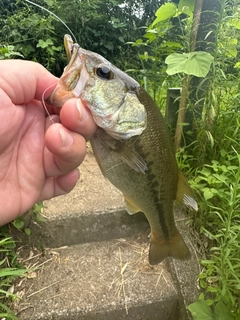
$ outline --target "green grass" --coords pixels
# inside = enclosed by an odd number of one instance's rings
[[[225,114],[226,118],[218,128],[213,128],[214,136],[214,143],[209,149],[209,155],[204,164],[200,166],[196,166],[196,157],[192,155],[189,157],[181,151],[179,163],[182,168],[194,177],[190,182],[198,199],[199,209],[198,214],[193,217],[192,224],[195,228],[201,243],[200,246],[206,248],[202,253],[206,258],[201,258],[202,271],[199,277],[199,284],[202,289],[202,293],[197,301],[190,305],[189,308],[194,320],[236,320],[240,319],[240,257],[239,253],[240,241],[240,147],[239,139],[240,137],[240,115],[233,111],[229,118],[230,110]],[[195,169],[189,164],[190,163],[195,163]],[[234,119],[234,125],[229,119]],[[212,158],[213,154],[215,159]]]
[[[7,290],[11,287],[14,280],[18,277],[26,276],[30,269],[25,269],[19,264],[18,260],[18,256],[16,252],[16,243],[9,235],[8,225],[1,227],[0,232],[0,319],[13,320],[17,320],[17,318],[10,309],[10,306],[15,299],[18,299],[17,295],[11,293],[11,292]],[[32,207],[27,214],[33,220],[38,223],[41,223],[45,221],[44,217],[42,215],[43,203],[39,202]],[[31,229],[25,226],[25,219],[24,215],[23,215],[12,222],[12,225],[16,228],[29,235],[31,234]]]
[[[18,264],[17,257],[15,250],[16,245],[13,239],[7,235],[6,228],[2,227],[0,231],[0,318],[8,320],[14,319],[13,320],[17,319],[13,313],[8,306],[10,305],[13,300],[17,298],[17,296],[9,291],[8,290],[11,286],[16,277],[25,276],[27,271]]]

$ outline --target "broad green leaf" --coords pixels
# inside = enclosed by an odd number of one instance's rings
[[[30,235],[31,233],[31,229],[29,228],[25,228],[24,231],[26,235]]]
[[[35,210],[40,213],[42,212],[40,211],[44,208],[43,203],[44,202],[39,202],[34,205],[34,210]]]
[[[63,48],[61,46],[55,47],[56,46],[52,46],[52,49],[55,51],[59,51]]]
[[[236,59],[238,52],[237,48],[238,42],[239,41],[235,38],[231,39],[230,39],[223,44],[223,48],[225,49],[226,53],[227,56],[230,57],[235,57]]]
[[[195,302],[191,304],[187,307],[191,314],[194,320],[212,320],[214,319],[210,308],[204,300],[196,300]]]
[[[191,17],[193,16],[193,13],[195,4],[195,0],[180,0],[179,4],[178,5],[178,10],[182,13],[184,13]]]
[[[45,48],[49,46],[49,45],[53,45],[53,41],[49,38],[45,41],[44,42],[41,38],[38,42],[37,47],[40,47],[44,49]]]
[[[202,51],[197,51],[193,52],[180,54],[178,53],[174,53],[170,55],[166,58],[165,62],[168,66],[167,70],[166,72],[170,75],[176,74],[179,73],[184,73],[189,75],[193,75],[199,77],[205,77],[209,71],[212,63],[214,59],[212,55],[206,52]]]
[[[157,36],[155,35],[157,34],[151,33],[150,32],[146,34],[145,33],[144,38],[146,38],[151,42],[155,40]]]
[[[18,56],[23,57],[23,55],[18,52],[15,52],[14,50],[14,46],[10,45],[6,46],[0,47],[0,60],[5,59],[14,58],[12,57]]]
[[[207,291],[208,292],[215,293],[219,292],[219,289],[216,287],[212,287],[208,286]]]
[[[44,0],[44,1],[49,7],[53,6],[54,2],[53,0]]]
[[[234,68],[240,69],[240,62],[237,62],[234,66]]]
[[[222,301],[219,301],[216,305],[214,311],[214,315],[215,319],[220,320],[231,320],[236,319],[227,307]]]
[[[124,38],[122,36],[118,36],[120,37],[118,38],[120,42],[124,43]]]
[[[240,29],[240,22],[238,18],[236,17],[235,17],[231,19],[229,23],[230,26],[234,26],[235,28]]]
[[[155,14],[157,18],[154,21],[152,25],[153,26],[159,22],[167,20],[174,16],[176,14],[177,8],[175,4],[170,2],[163,5],[157,10],[156,14]]]
[[[211,190],[210,188],[204,188],[203,191],[204,196],[205,200],[207,200],[211,199],[214,195]]]
[[[22,217],[20,217],[18,218],[13,221],[13,225],[18,229],[21,229],[24,225],[24,221]]]
[[[180,43],[168,41],[165,41],[167,42],[161,44],[160,47],[164,47],[175,48],[183,48],[183,47]]]

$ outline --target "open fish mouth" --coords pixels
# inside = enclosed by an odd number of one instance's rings
[[[63,73],[59,80],[58,84],[48,99],[47,102],[52,105],[57,107],[61,107],[66,101],[72,98],[80,96],[89,78],[88,74],[85,67],[85,57],[84,52],[80,52],[80,48],[83,51],[78,44],[74,44],[71,37],[67,34],[64,38],[64,44],[66,52],[69,62],[65,68]]]

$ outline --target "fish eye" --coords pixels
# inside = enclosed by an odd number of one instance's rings
[[[99,77],[106,80],[109,80],[114,78],[114,75],[111,69],[107,66],[97,66],[95,70],[95,74]]]

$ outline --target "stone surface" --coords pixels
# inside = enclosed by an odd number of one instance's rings
[[[166,263],[162,263],[155,267],[149,266],[147,258],[148,247],[144,237],[140,235],[129,238],[104,242],[96,242],[57,249],[47,251],[44,261],[38,261],[39,266],[45,261],[38,271],[38,277],[21,282],[21,288],[17,288],[26,292],[25,296],[19,307],[19,320],[34,319],[99,319],[144,319],[179,320],[179,314],[178,293],[173,283],[172,277]]]

